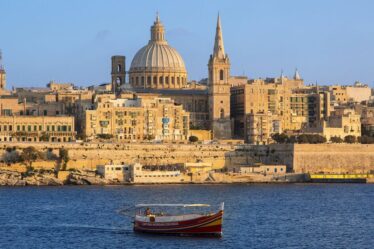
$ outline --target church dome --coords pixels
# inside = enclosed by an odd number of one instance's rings
[[[149,69],[150,70],[164,70],[171,71],[169,70],[177,71],[186,72],[184,62],[181,56],[175,49],[171,47],[167,44],[162,44],[151,42],[139,50],[134,57],[131,64],[130,71]]]
[[[164,27],[157,16],[156,20],[151,28],[151,38],[148,44],[140,49],[135,55],[132,61],[129,72],[130,84],[135,87],[154,88],[182,88],[187,82],[187,73],[184,62],[181,56],[177,51],[177,50],[169,46],[164,36]]]

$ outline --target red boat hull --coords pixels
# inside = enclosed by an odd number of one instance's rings
[[[134,221],[134,231],[140,232],[151,233],[163,234],[182,235],[217,236],[222,236],[222,225],[223,211],[219,211],[218,213],[201,217],[194,219],[182,221],[174,222],[148,222]]]

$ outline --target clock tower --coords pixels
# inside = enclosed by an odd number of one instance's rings
[[[229,82],[230,74],[230,62],[227,54],[225,54],[220,18],[218,14],[214,48],[213,53],[210,57],[208,65],[209,74],[208,78],[209,98],[209,108],[211,129],[213,133],[213,137],[219,139],[230,139],[232,131],[231,127],[230,110],[230,89],[231,87]]]

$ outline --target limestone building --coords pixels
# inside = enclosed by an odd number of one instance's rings
[[[158,97],[152,98],[135,98],[129,99],[112,99],[104,98],[98,101],[94,110],[87,110],[84,125],[85,135],[90,138],[100,137],[104,134],[118,141],[140,140],[157,140],[170,141],[187,140],[189,135],[189,114],[183,109],[182,105],[176,103],[169,98],[162,98]]]
[[[68,117],[64,116],[60,117],[56,117],[32,116],[0,116],[0,141],[24,141],[37,142],[41,141],[52,142],[70,142],[75,140],[75,136],[76,134],[74,124],[74,117]]]
[[[290,102],[292,91],[303,87],[303,81],[297,72],[292,80],[282,75],[278,78],[256,79],[248,80],[245,84],[241,84],[231,87],[231,116],[234,120],[234,136],[238,138],[242,138],[246,137],[245,133],[248,129],[246,128],[247,122],[246,118],[248,114],[266,114],[269,112],[282,122],[282,129],[286,130],[292,128],[294,120],[291,117],[291,106]]]
[[[206,83],[188,82],[188,74],[183,59],[176,49],[172,48],[166,40],[165,33],[165,29],[158,15],[151,28],[151,36],[148,44],[140,49],[135,55],[131,63],[128,73],[129,84],[123,81],[123,78],[117,76],[117,71],[124,68],[125,64],[124,57],[116,56],[112,57],[112,83],[112,92],[119,93],[114,86],[119,85],[122,92],[135,92],[140,96],[150,94],[161,97],[174,99],[175,103],[181,104],[186,111],[190,113],[190,127],[196,129],[213,129],[214,138],[231,138],[230,105],[230,63],[227,55],[224,51],[222,31],[219,16],[217,22],[216,35],[213,53],[209,60],[209,76]]]
[[[333,137],[339,137],[343,139],[349,135],[357,137],[361,136],[361,128],[360,115],[356,114],[354,110],[352,110],[341,108],[343,109],[338,109],[332,112],[331,116],[326,120],[322,120],[318,122],[315,126],[306,128],[303,132],[308,133],[316,133],[321,135],[325,137],[329,141]]]

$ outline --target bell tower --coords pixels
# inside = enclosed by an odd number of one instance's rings
[[[112,85],[111,89],[113,93],[119,93],[120,88],[124,83],[125,85],[126,74],[126,70],[125,63],[126,59],[125,56],[121,56],[117,55],[118,56],[112,56],[111,58],[112,62],[111,67],[112,65],[111,75]]]
[[[6,74],[2,61],[2,52],[0,49],[0,90],[5,90],[6,84]]]
[[[224,47],[221,24],[219,15],[218,15],[215,39],[213,54],[210,57],[208,65],[209,77],[208,75],[209,98],[209,108],[211,128],[213,133],[213,137],[219,139],[230,139],[232,134],[230,115],[230,89],[231,87],[229,82],[230,74],[230,62],[227,54],[225,54]]]

